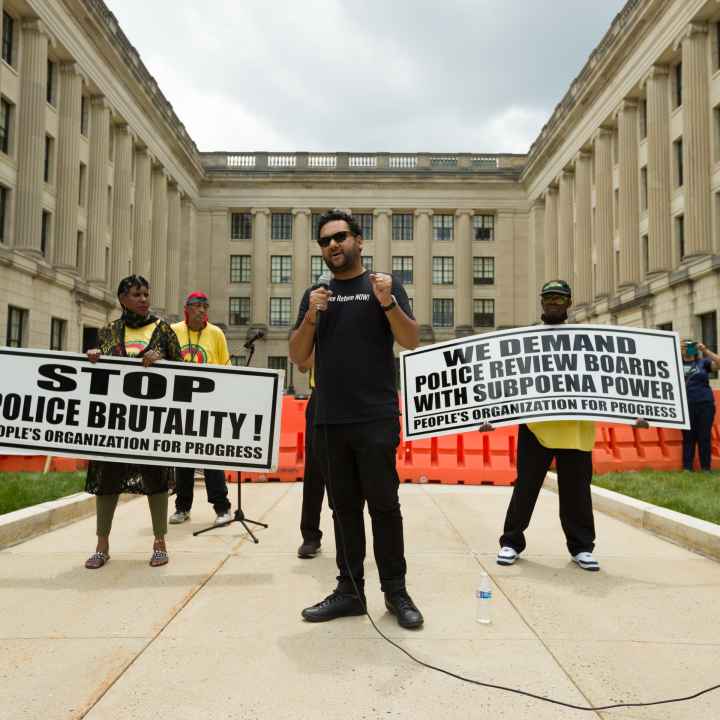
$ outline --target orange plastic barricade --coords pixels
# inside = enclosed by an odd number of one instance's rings
[[[0,455],[0,472],[43,472],[45,465],[47,456],[43,455],[26,456],[20,455]],[[84,470],[87,466],[87,461],[81,459],[53,456],[48,470],[51,472],[75,472]]]

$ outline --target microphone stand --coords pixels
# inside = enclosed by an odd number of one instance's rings
[[[256,545],[260,542],[248,526],[248,523],[265,528],[269,528],[268,524],[247,518],[242,509],[241,489],[242,485],[241,476],[241,472],[237,471],[236,475],[237,493],[237,508],[232,519],[228,521],[210,526],[194,532],[193,536],[228,526],[234,522],[240,522]],[[255,339],[245,345],[249,350],[249,355],[246,363],[246,367],[250,365],[255,349]]]

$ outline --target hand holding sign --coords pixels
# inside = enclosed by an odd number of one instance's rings
[[[97,363],[101,355],[101,350],[96,348],[95,349],[91,349],[87,351],[86,355],[88,360],[92,363]]]

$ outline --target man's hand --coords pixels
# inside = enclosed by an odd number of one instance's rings
[[[383,273],[371,273],[369,277],[374,294],[381,306],[388,306],[392,301],[392,296],[391,292],[392,288],[392,278],[390,275]]]
[[[327,310],[328,302],[333,293],[329,290],[323,287],[319,287],[311,292],[309,298],[308,316],[311,322],[317,322],[317,313]]]
[[[703,343],[697,342],[697,347],[703,355],[707,355],[708,353],[708,348]]]
[[[478,432],[489,432],[494,431],[495,427],[490,424],[491,423],[485,422],[477,428]]]
[[[162,359],[161,353],[156,350],[152,350],[143,355],[142,359],[142,363],[144,367],[148,367],[153,364]]]
[[[646,429],[650,428],[650,424],[649,423],[646,419],[642,418],[637,418],[635,422],[634,427],[640,429]]]
[[[101,350],[96,348],[94,349],[89,349],[86,354],[88,360],[92,363],[96,363],[101,355]]]

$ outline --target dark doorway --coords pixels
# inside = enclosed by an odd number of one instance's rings
[[[82,352],[85,352],[90,349],[97,348],[98,344],[98,328],[94,327],[84,326],[83,329],[82,348]]]

